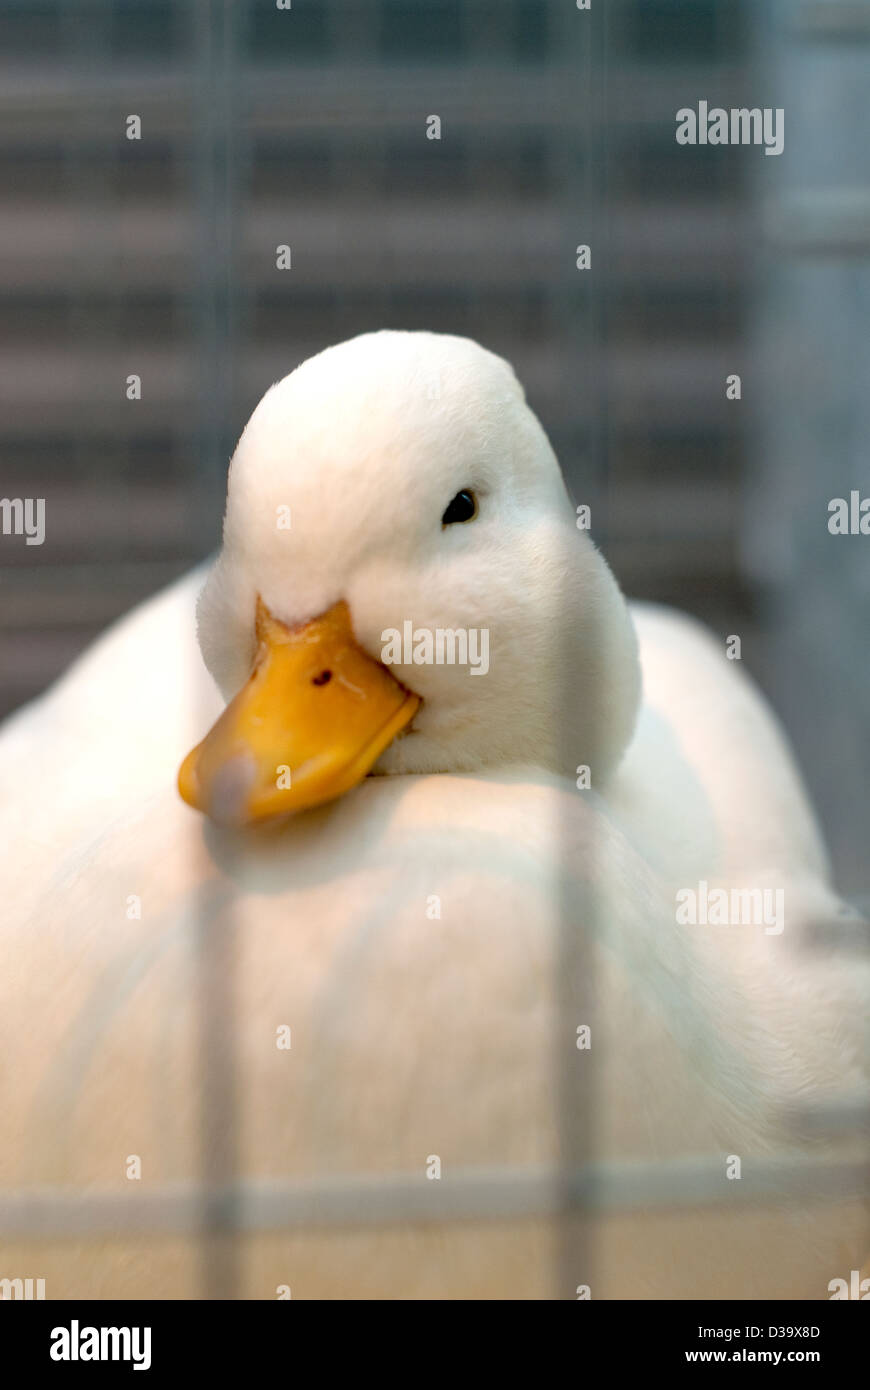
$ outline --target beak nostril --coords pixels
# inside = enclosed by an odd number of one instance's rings
[[[314,685],[321,686],[326,685],[331,679],[333,673],[329,669],[321,671],[320,674],[312,678],[312,682]]]

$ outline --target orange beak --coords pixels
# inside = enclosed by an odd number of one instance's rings
[[[200,744],[185,759],[177,777],[180,794],[187,803],[223,825],[244,826],[283,817],[339,797],[361,781],[383,751],[415,715],[421,700],[397,681],[385,666],[371,657],[355,642],[347,604],[342,600],[320,616],[293,629],[276,619],[258,596],[256,615],[257,651],[252,674]]]

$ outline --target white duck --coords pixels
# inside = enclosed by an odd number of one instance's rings
[[[4,894],[0,1178],[0,1276],[44,1276],[48,1297],[201,1296],[203,1292],[268,1297],[514,1297],[672,1297],[821,1298],[867,1254],[866,1222],[850,1167],[862,1154],[856,1140],[800,1139],[791,1111],[867,1094],[861,1032],[867,973],[851,953],[809,946],[807,925],[847,919],[828,882],[824,851],[787,749],[759,696],[703,629],[666,610],[627,607],[603,559],[577,526],[552,451],[509,366],[471,342],[451,336],[380,332],[328,349],[272,388],[253,413],[230,468],[224,547],[199,602],[199,638],[205,660],[230,703],[226,712],[203,672],[191,629],[197,571],[108,632],[49,694],[11,720],[0,738]],[[703,880],[714,888],[783,888],[786,928],[677,926],[675,894]],[[488,629],[489,668],[382,660],[386,631]],[[184,1193],[240,1180],[237,1239],[199,1236]],[[580,1214],[565,1211],[552,1180],[555,1166],[598,1173],[597,1202]],[[811,1173],[797,1197],[778,1187],[776,1158],[829,1162],[828,1189]],[[176,764],[216,720],[180,776],[185,796],[228,829],[184,806],[173,785]],[[591,790],[576,789],[578,767],[591,768]]]

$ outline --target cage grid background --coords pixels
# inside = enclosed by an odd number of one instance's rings
[[[3,0],[0,165],[14,190],[0,222],[0,291],[6,312],[0,351],[0,410],[7,492],[25,494],[39,477],[66,518],[62,551],[46,566],[29,554],[4,555],[0,700],[7,711],[35,694],[108,622],[204,557],[217,537],[224,471],[237,431],[266,385],[330,341],[379,323],[470,332],[485,321],[490,345],[514,362],[575,491],[599,511],[598,536],[628,593],[686,604],[715,626],[739,619],[751,642],[754,617],[741,550],[738,487],[756,419],[725,410],[719,384],[742,352],[750,290],[744,270],[766,214],[776,256],[797,255],[788,198],[760,210],[738,162],[725,156],[715,170],[671,149],[660,119],[686,90],[729,104],[748,93],[756,58],[747,6],[673,0],[609,4],[602,48],[580,41],[570,8],[537,0],[430,0],[424,18],[412,0],[341,0],[294,8],[294,34],[283,51],[271,4],[105,0],[27,4]],[[789,1194],[843,1200],[869,1191],[864,1162],[768,1157],[735,1185],[721,1183],[721,1154],[560,1172],[502,1169],[457,1173],[448,1185],[422,1186],[417,1177],[223,1185],[220,1153],[203,1183],[132,1197],[39,1190],[0,1198],[0,1235],[154,1231],[222,1232],[549,1212],[762,1203]],[[865,263],[870,245],[867,205],[851,182],[808,197],[813,243]],[[870,42],[870,4],[811,3],[777,16],[795,51],[814,45]],[[818,1132],[863,1133],[868,1121],[864,1096],[800,1117]],[[444,109],[448,137],[423,174],[408,119]],[[608,266],[589,290],[573,274],[575,242],[607,244]],[[129,370],[141,371],[148,390],[132,423],[118,386]],[[856,898],[862,880],[865,817],[844,860]],[[273,247],[293,244],[293,281],[276,284]],[[140,113],[149,138],[140,146],[123,140],[125,113]],[[866,921],[850,937],[856,953],[867,951]],[[759,636],[756,662],[775,688]],[[847,733],[866,712],[859,696]]]

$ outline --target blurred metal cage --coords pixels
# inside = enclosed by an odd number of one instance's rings
[[[200,559],[217,541],[225,468],[237,432],[264,388],[319,347],[377,325],[469,332],[514,362],[578,497],[594,503],[598,536],[628,594],[681,603],[726,632],[738,621],[770,687],[778,681],[753,643],[752,582],[783,587],[789,574],[761,574],[740,550],[741,488],[758,414],[728,407],[721,383],[746,360],[751,274],[764,229],[761,201],[732,150],[712,160],[673,145],[673,111],[702,92],[712,102],[751,104],[756,58],[749,6],[706,0],[610,0],[585,32],[573,6],[541,0],[293,0],[292,19],[268,0],[75,0],[1,0],[0,161],[9,195],[0,224],[0,290],[4,303],[0,395],[5,493],[46,492],[64,530],[48,564],[31,551],[3,548],[2,705],[7,711],[36,693],[110,620]],[[432,1197],[415,1181],[238,1184],[230,1148],[217,1149],[202,1185],[127,1199],[29,1191],[0,1199],[0,1233],[198,1230],[213,1234],[320,1222],[396,1221],[429,1215]],[[438,1199],[438,1219],[551,1211],[573,1205],[605,1209],[716,1205],[723,1190],[701,1158],[555,1174],[507,1170],[459,1175]],[[787,71],[820,45],[858,44],[869,61],[870,3],[796,5],[765,31]],[[839,1199],[868,1191],[864,1164],[769,1160],[741,1185],[739,1200],[758,1203],[782,1189]],[[816,240],[860,265],[865,289],[870,233],[835,181],[814,204]],[[843,1133],[867,1121],[861,1097],[809,1122]],[[419,130],[430,111],[442,114],[446,137],[421,160]],[[204,1265],[204,1288],[215,1297],[233,1293],[232,1269]],[[575,270],[575,245],[588,241],[600,270],[585,283]],[[226,1130],[231,1093],[212,1087],[215,1129]],[[130,411],[122,388],[129,372],[142,374],[143,399]],[[293,273],[275,273],[275,248],[292,245]],[[127,141],[125,119],[140,115],[144,139]],[[207,1000],[203,1027],[214,1027],[220,999]],[[801,254],[776,234],[775,257]]]
[[[3,0],[0,160],[7,197],[0,233],[0,289],[5,307],[0,399],[6,490],[21,496],[39,479],[64,522],[49,565],[32,549],[4,547],[0,713],[36,694],[105,624],[203,556],[217,540],[226,463],[241,425],[266,386],[317,349],[377,325],[468,332],[513,360],[578,496],[599,503],[595,528],[629,594],[681,601],[688,592],[705,617],[745,608],[734,536],[745,425],[718,388],[741,335],[751,228],[742,164],[727,150],[714,167],[672,142],[673,102],[684,91],[726,92],[747,78],[744,9],[702,1],[609,4],[600,23],[550,0],[310,0],[280,12],[271,0],[179,4],[169,0]],[[575,246],[597,236],[595,275],[584,278],[575,268]],[[441,108],[445,138],[419,146],[426,115]],[[292,242],[294,270],[276,272],[275,247]],[[123,384],[131,371],[142,376],[142,400],[130,405]],[[126,139],[128,114],[142,117],[143,139]]]

